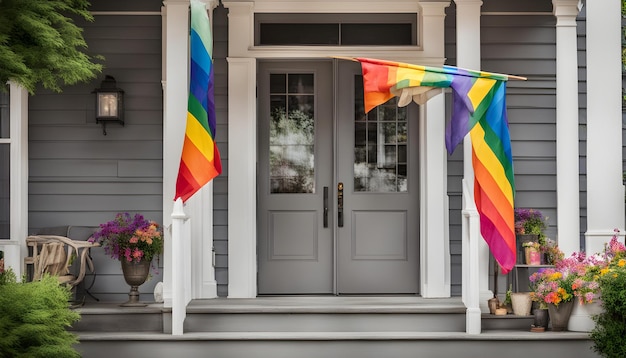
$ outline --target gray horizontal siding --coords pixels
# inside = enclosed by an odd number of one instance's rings
[[[60,226],[95,226],[113,219],[117,212],[142,213],[146,218],[162,222],[162,189],[163,127],[162,123],[163,99],[161,84],[162,65],[161,60],[161,16],[113,16],[96,14],[94,22],[76,21],[83,29],[90,53],[104,56],[104,72],[99,78],[88,83],[65,87],[62,95],[39,89],[29,100],[29,232],[36,232],[44,228]],[[129,288],[122,278],[120,262],[104,255],[103,248],[92,249],[97,274],[86,276],[85,283],[93,286],[90,292],[103,301],[127,301]],[[108,135],[104,136],[101,125],[95,122],[95,101],[92,91],[99,86],[105,74],[115,76],[118,86],[125,91],[125,125],[111,124],[107,126]],[[154,0],[122,1],[97,1],[93,3],[92,11],[159,11],[163,2]],[[151,301],[155,283],[162,280],[162,269],[151,281],[141,286],[142,300]],[[156,260],[152,264],[163,264]]]
[[[222,174],[213,180],[214,196],[213,206],[214,210],[214,243],[216,258],[215,270],[218,296],[223,297],[228,296],[228,174],[228,85],[228,65],[226,59],[228,52],[228,12],[221,4],[213,11],[214,43],[214,50],[213,54],[215,74],[215,98],[217,127],[216,132],[216,143],[220,151],[223,169]]]

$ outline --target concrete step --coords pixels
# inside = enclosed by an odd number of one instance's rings
[[[429,300],[415,297],[268,297],[253,299],[233,299],[195,300],[188,307],[184,328],[184,332],[372,332],[465,332],[465,308],[459,299]]]
[[[530,355],[537,357],[560,357],[599,358],[591,349],[592,343],[587,334],[570,332],[549,332],[539,333],[508,331],[486,331],[478,335],[470,335],[459,332],[218,332],[197,332],[176,336],[153,333],[125,333],[79,332],[80,343],[77,347],[84,357],[96,358],[112,356],[111,347],[115,347],[115,355],[119,357],[225,357],[311,358],[316,357],[369,358],[392,357],[396,358],[421,357],[437,358],[450,357],[478,358],[489,357],[526,358]]]

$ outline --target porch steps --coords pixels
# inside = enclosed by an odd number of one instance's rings
[[[194,300],[189,305],[183,335],[175,336],[165,333],[170,325],[171,311],[155,304],[140,308],[119,307],[115,304],[90,304],[80,309],[82,319],[72,329],[78,334],[80,342],[76,347],[86,357],[111,357],[113,347],[116,357],[270,357],[274,358],[343,357],[471,357],[504,356],[508,358],[566,356],[586,358],[598,356],[590,350],[592,343],[585,333],[563,332],[532,333],[528,331],[533,317],[519,317],[495,318],[489,314],[483,316],[483,333],[476,335],[465,334],[465,309],[458,298],[444,299],[425,299],[413,297],[267,297],[254,299],[232,299]]]

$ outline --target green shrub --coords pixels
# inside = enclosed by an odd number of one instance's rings
[[[609,268],[602,272],[599,280],[601,292],[601,296],[602,304],[604,309],[602,313],[595,317],[596,326],[591,333],[591,337],[594,342],[594,350],[602,356],[611,358],[616,357],[622,358],[626,356],[626,260],[622,258]]]
[[[47,357],[53,358],[80,357],[79,353],[72,346],[79,342],[76,336],[65,329],[80,319],[80,315],[69,308],[70,290],[60,285],[55,277],[45,275],[40,281],[19,283],[15,281],[15,277],[9,269],[0,275],[0,357],[30,358]]]

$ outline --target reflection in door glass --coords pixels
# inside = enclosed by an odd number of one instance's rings
[[[271,193],[315,193],[314,172],[314,79],[313,74],[270,74],[270,137],[269,141],[270,188]]]
[[[354,167],[354,191],[367,192],[407,192],[407,112],[406,107],[399,108],[395,97],[384,104],[373,109],[368,114],[364,114],[362,76],[355,76],[355,115]]]

